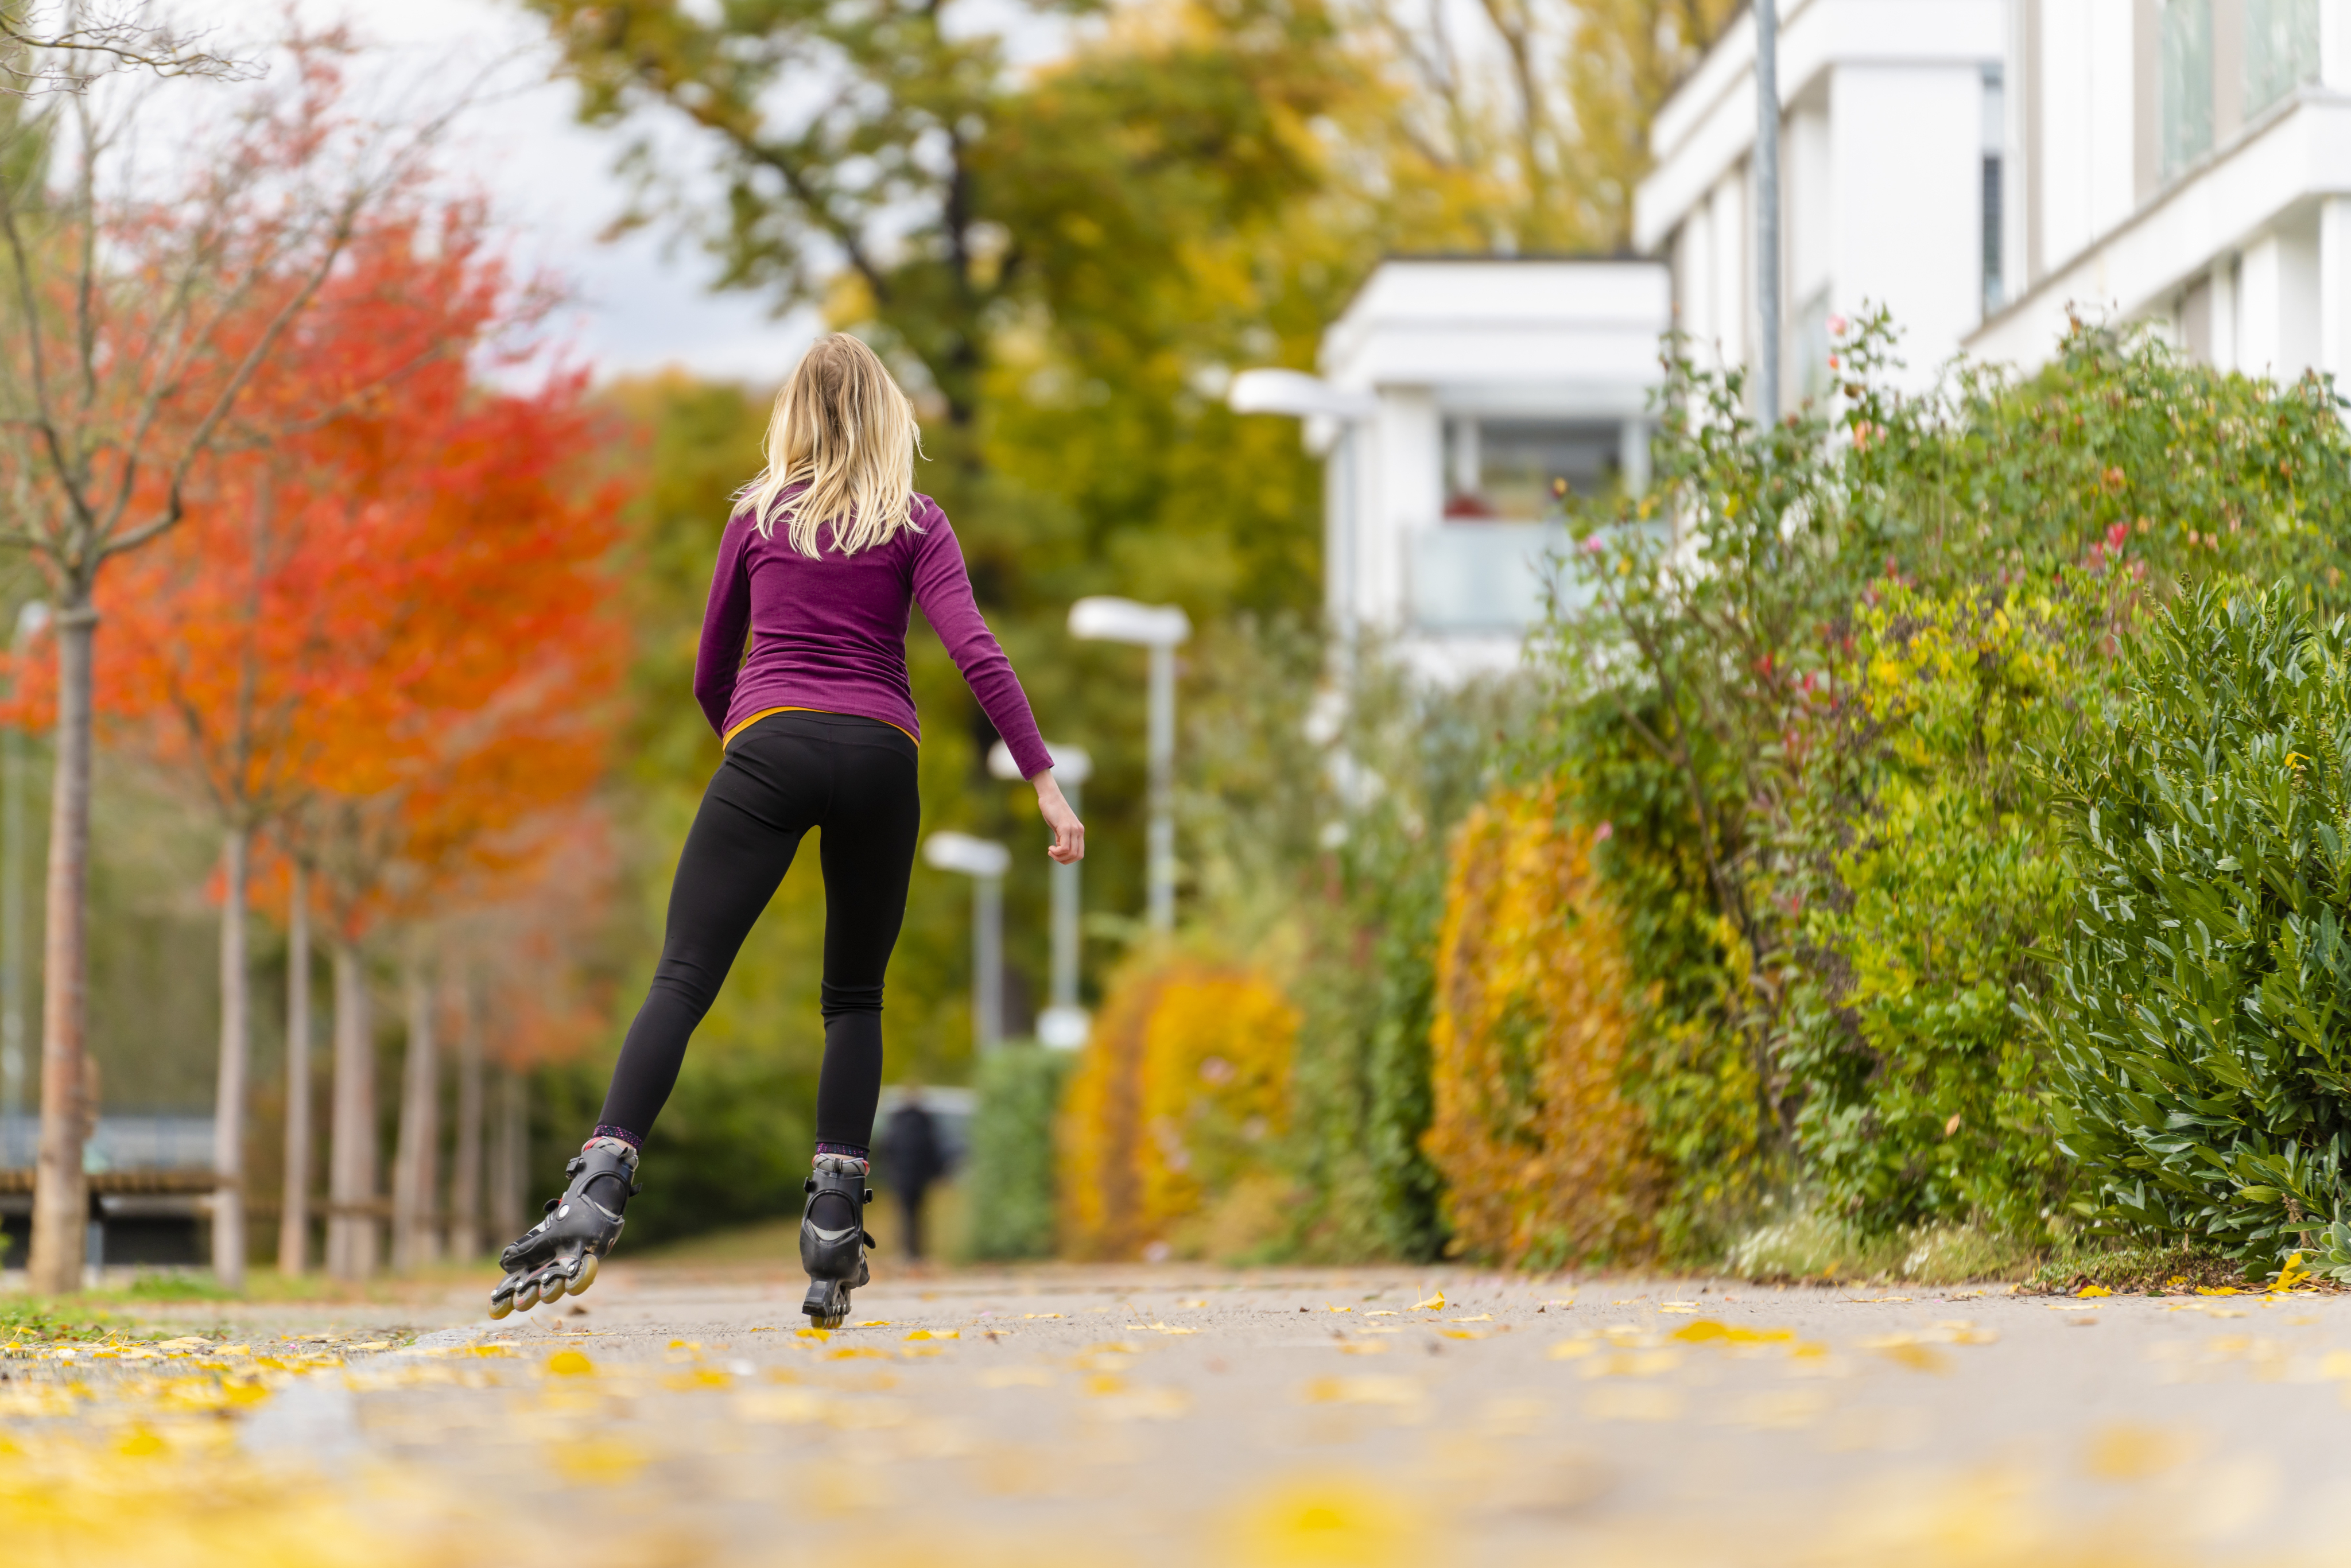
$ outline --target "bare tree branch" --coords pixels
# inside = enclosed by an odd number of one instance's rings
[[[99,77],[123,69],[142,69],[162,78],[206,78],[234,80],[249,79],[261,74],[260,66],[209,48],[207,32],[186,33],[141,20],[146,7],[137,5],[95,16],[75,6],[54,27],[38,25],[28,5],[0,3],[0,46],[13,46],[0,51],[0,95],[27,98],[50,93],[81,94]]]

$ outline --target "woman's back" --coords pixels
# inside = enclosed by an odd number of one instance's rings
[[[918,493],[912,507],[913,526],[853,554],[841,551],[829,526],[819,525],[817,557],[802,554],[781,526],[761,531],[747,503],[730,518],[722,538],[697,660],[695,694],[715,729],[726,736],[757,716],[779,709],[803,708],[876,718],[920,737],[904,653],[912,606],[919,603],[1026,776],[1050,766],[1018,679],[975,603],[954,529],[934,500]]]

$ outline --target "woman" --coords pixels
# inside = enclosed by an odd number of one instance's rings
[[[904,657],[910,603],[919,603],[1035,791],[1060,863],[1083,857],[1083,827],[1062,797],[1021,685],[977,608],[955,534],[937,505],[911,488],[918,435],[910,402],[864,343],[839,334],[818,342],[778,394],[766,442],[767,470],[742,492],[722,538],[695,674],[695,695],[726,749],[680,856],[657,973],[624,1042],[597,1128],[568,1167],[571,1184],[534,1228],[505,1250],[491,1316],[586,1290],[620,1234],[643,1140],[674,1085],[688,1040],[809,830],[817,827],[828,907],[821,995],[826,1040],[799,1247],[811,1281],[803,1309],[818,1327],[837,1326],[868,1274],[862,1215],[883,1060],[881,1020],[884,971],[902,923],[918,829],[917,721]]]

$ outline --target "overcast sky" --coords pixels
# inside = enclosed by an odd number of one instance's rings
[[[453,174],[485,190],[514,239],[517,260],[554,268],[579,296],[564,336],[604,376],[676,365],[707,376],[769,385],[779,380],[816,329],[810,318],[771,320],[766,302],[754,295],[710,293],[712,265],[698,248],[661,232],[641,232],[610,245],[596,237],[625,207],[626,188],[611,170],[622,138],[577,124],[570,87],[548,80],[552,54],[538,23],[507,0],[298,0],[296,11],[313,25],[345,20],[393,51],[396,68],[454,82],[494,61],[507,60],[495,75],[499,91],[460,121],[446,161]],[[284,0],[189,0],[180,14],[214,24],[223,43],[273,33]]]

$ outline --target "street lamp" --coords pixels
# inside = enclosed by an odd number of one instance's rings
[[[1063,1050],[1078,1050],[1086,1040],[1091,1019],[1078,1002],[1080,959],[1080,864],[1056,862],[1051,871],[1051,963],[1050,1004],[1038,1019],[1038,1038],[1046,1045]],[[1073,814],[1081,814],[1082,787],[1091,775],[1091,758],[1085,750],[1074,746],[1049,744],[1053,773]],[[1015,782],[1022,777],[1008,746],[1000,740],[992,747],[987,760],[991,775]]]
[[[974,878],[973,983],[972,1006],[975,1051],[985,1052],[999,1043],[1002,1031],[1002,984],[1001,897],[1002,877],[1009,863],[1009,853],[1004,845],[950,830],[932,834],[924,844],[925,859],[933,866]]]
[[[1147,924],[1152,932],[1161,935],[1173,930],[1176,869],[1172,816],[1175,696],[1174,649],[1191,635],[1190,622],[1180,607],[1146,605],[1122,598],[1093,595],[1073,603],[1069,622],[1070,632],[1080,639],[1110,641],[1144,646],[1150,650],[1148,728],[1150,812],[1147,840]]]

